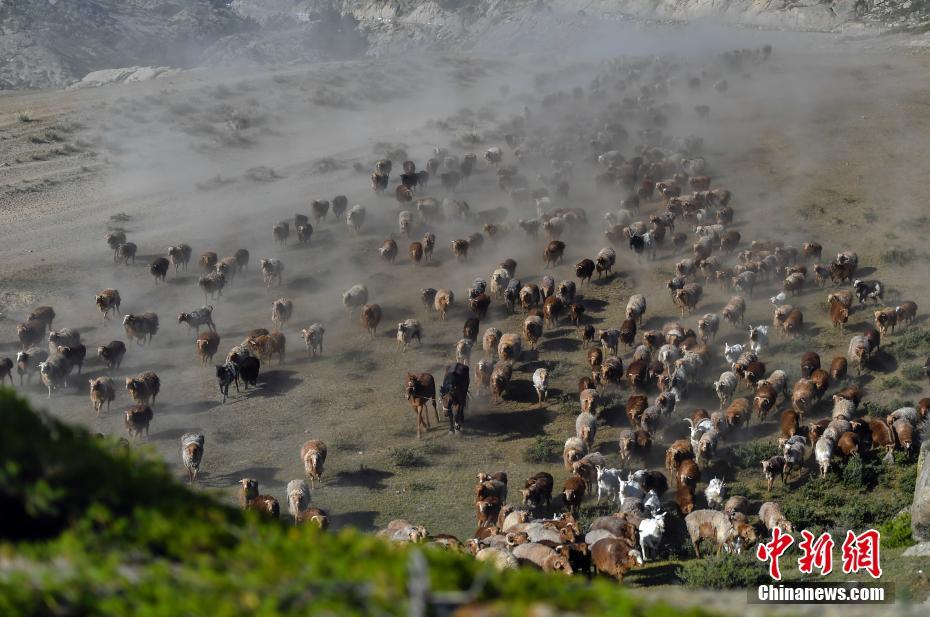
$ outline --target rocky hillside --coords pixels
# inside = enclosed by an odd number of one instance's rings
[[[11,0],[0,0],[0,89],[64,87],[93,71],[134,66],[189,67],[198,65],[288,63],[347,57],[361,53],[380,55],[420,48],[510,50],[524,43],[569,41],[573,33],[588,32],[593,25],[620,20],[645,19],[683,21],[707,19],[720,23],[776,28],[854,33],[876,33],[890,29],[924,32],[930,24],[930,0],[607,0],[342,0]]]
[[[94,70],[139,65],[186,67],[198,64],[203,50],[221,37],[254,29],[254,24],[226,6],[223,0],[0,0],[0,89],[62,87]]]

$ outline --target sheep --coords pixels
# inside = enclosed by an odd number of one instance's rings
[[[534,388],[537,391],[538,403],[540,405],[547,400],[548,394],[549,381],[548,376],[549,376],[548,369],[540,368],[535,370],[532,377]]]
[[[153,412],[151,407],[145,404],[137,404],[125,410],[124,415],[126,429],[132,439],[140,437],[144,431],[147,437],[150,424],[153,419]]]
[[[246,341],[247,348],[258,358],[262,361],[267,362],[274,356],[278,356],[280,365],[285,362],[286,344],[286,338],[284,334],[280,332],[272,332],[272,333],[255,337],[249,337]]]
[[[433,303],[435,310],[439,315],[441,320],[444,321],[447,319],[448,311],[454,301],[454,294],[451,290],[441,289],[436,292]]]
[[[196,479],[201,463],[204,451],[205,438],[203,434],[188,433],[181,436],[181,457],[183,465],[188,470],[189,483],[192,484]]]
[[[601,385],[605,386],[612,384],[619,386],[622,382],[624,375],[622,360],[616,356],[609,356],[603,360],[597,380]]]
[[[156,285],[160,279],[163,283],[165,281],[170,264],[169,260],[163,257],[157,257],[150,263],[149,268],[150,273],[154,278]]]
[[[625,314],[627,319],[636,322],[641,325],[643,321],[647,308],[646,299],[644,295],[640,294],[633,294],[628,301]]]
[[[518,296],[521,306],[522,311],[526,313],[531,309],[539,305],[541,298],[539,287],[534,284],[527,284],[520,288]]]
[[[758,515],[759,519],[768,531],[770,531],[777,527],[787,534],[793,532],[793,525],[784,515],[779,505],[775,502],[766,502],[761,505]]]
[[[549,507],[554,483],[552,475],[546,472],[540,472],[528,479],[525,483],[524,488],[521,492],[523,505],[530,507],[534,511]]]
[[[207,274],[215,271],[215,268],[218,262],[218,254],[212,251],[207,251],[201,255],[198,261],[202,274]]]
[[[486,330],[482,338],[482,348],[486,358],[493,358],[496,354],[502,333],[499,329],[491,327]]]
[[[531,349],[536,349],[537,344],[543,333],[543,318],[534,315],[526,318],[523,325],[523,335]]]
[[[522,340],[519,335],[512,333],[506,333],[501,335],[498,347],[498,355],[501,360],[510,361],[518,360],[522,352]]]
[[[831,414],[831,419],[840,419],[851,420],[855,413],[857,405],[854,401],[840,397],[834,396],[834,405]]]
[[[496,363],[491,376],[491,390],[493,398],[498,401],[502,400],[512,377],[512,362],[501,360]]]
[[[354,204],[346,213],[346,224],[350,231],[356,234],[358,233],[366,217],[366,209],[359,204]]]
[[[726,489],[726,483],[721,479],[716,477],[711,479],[705,491],[705,496],[709,509],[715,509],[722,508]]]
[[[12,371],[14,364],[12,359],[8,358],[2,358],[0,361],[0,387],[4,383],[6,378],[9,378],[11,386],[13,385]]]
[[[154,371],[146,371],[134,377],[127,377],[125,380],[126,389],[133,401],[139,404],[148,404],[150,401],[153,408],[154,407],[156,398],[160,391],[160,379]]]
[[[597,431],[597,425],[595,416],[590,413],[584,411],[576,417],[575,426],[576,436],[584,442],[589,449],[593,446]]]
[[[580,406],[583,413],[589,413],[596,416],[597,414],[600,401],[600,396],[595,388],[586,388],[579,393]]]
[[[172,246],[167,249],[167,255],[172,265],[174,265],[176,273],[181,269],[187,271],[189,262],[192,255],[192,250],[190,246],[183,243],[181,243],[175,246]]]
[[[276,282],[278,286],[282,285],[284,267],[284,263],[278,259],[260,259],[260,266],[264,284],[268,289]]]
[[[680,464],[685,460],[694,459],[694,454],[693,449],[689,439],[679,439],[672,443],[666,452],[665,462],[665,466],[669,473],[677,478]]]
[[[697,557],[701,559],[701,553],[698,544],[702,539],[710,541],[715,548],[718,555],[723,548],[732,549],[738,536],[732,524],[723,512],[714,510],[697,510],[686,515],[685,520],[686,527]]]
[[[765,422],[767,416],[770,411],[775,408],[778,396],[778,392],[768,380],[760,380],[757,384],[753,399],[753,408],[758,418],[760,423]]]
[[[784,457],[780,455],[776,455],[765,461],[761,462],[763,473],[767,482],[767,490],[771,492],[775,477],[778,476],[782,479],[783,485],[785,482],[785,475],[786,461]]]
[[[895,308],[896,318],[897,323],[903,325],[912,323],[916,318],[918,308],[916,303],[912,301],[905,301]]]
[[[376,304],[365,304],[361,307],[360,316],[361,323],[365,328],[370,339],[374,339],[376,335],[377,329],[382,317],[382,311],[380,305]]]
[[[258,484],[257,480],[250,478],[244,478],[239,481],[238,497],[240,505],[243,509],[254,510],[272,518],[277,519],[280,515],[280,507],[278,501],[273,497],[265,495],[259,495]]]
[[[198,286],[204,296],[204,303],[206,304],[210,298],[215,298],[218,296],[222,296],[222,292],[225,287],[227,280],[226,276],[219,272],[212,272],[203,276],[198,279]]]
[[[792,403],[792,408],[803,418],[804,414],[808,413],[812,410],[816,393],[816,389],[814,385],[810,380],[802,378],[797,381],[793,386],[791,399]]]
[[[313,323],[307,328],[301,329],[301,336],[306,345],[308,356],[315,357],[317,354],[322,355],[323,351],[323,340],[325,329],[323,325],[319,323]]]
[[[103,316],[103,321],[108,320],[111,312],[115,315],[120,315],[121,298],[117,289],[108,288],[95,295],[95,304]]]
[[[369,295],[367,288],[363,285],[357,284],[351,287],[342,294],[342,302],[348,314],[352,313],[353,309],[359,308],[368,303]]]
[[[117,255],[118,247],[126,242],[126,234],[120,230],[107,233],[105,236],[105,240],[107,241],[108,245],[113,252],[113,259],[115,263],[117,260]]]
[[[877,302],[883,300],[884,292],[884,285],[879,281],[864,281],[856,279],[853,283],[853,288],[860,304],[864,303],[867,298]]]
[[[889,330],[893,335],[897,320],[897,311],[893,308],[885,308],[874,312],[875,326],[878,328],[881,335],[883,337],[889,334]]]
[[[790,477],[790,472],[796,468],[800,477],[801,470],[805,455],[805,448],[808,441],[803,436],[795,435],[784,444],[782,453],[785,459],[784,476],[786,479]]]
[[[893,426],[894,422],[901,419],[905,420],[913,426],[917,426],[920,416],[916,408],[910,407],[903,407],[894,411],[890,414],[886,416],[885,421],[888,426]]]
[[[601,343],[605,355],[608,354],[617,355],[620,341],[620,331],[615,329],[610,329],[608,330],[600,330],[597,332],[597,336]]]
[[[126,351],[125,345],[122,341],[114,340],[107,344],[97,348],[97,356],[106,363],[108,369],[119,368],[123,357]]]
[[[715,429],[710,429],[701,436],[696,449],[696,462],[700,465],[705,466],[709,464],[716,453],[719,439],[719,432]]]
[[[706,313],[698,322],[698,329],[702,340],[706,343],[709,337],[714,340],[719,329],[720,317],[713,313]]]
[[[529,563],[546,572],[556,572],[569,575],[573,573],[570,565],[568,559],[558,554],[554,549],[542,544],[533,542],[528,542],[514,547],[512,553],[519,563]]]
[[[307,440],[300,449],[300,459],[303,464],[305,473],[310,482],[311,489],[315,483],[322,483],[322,477],[324,470],[324,465],[327,454],[327,447],[325,443],[319,440]]]
[[[642,555],[636,546],[625,539],[617,538],[605,538],[599,540],[591,546],[591,560],[595,572],[611,576],[621,583],[628,570],[643,563]]]
[[[861,335],[856,335],[851,338],[848,347],[847,358],[849,363],[855,365],[857,369],[857,375],[861,375],[862,371],[867,365],[871,352],[871,348],[865,336]]]
[[[195,347],[203,365],[205,365],[212,361],[213,357],[219,348],[220,338],[216,332],[211,330],[201,334],[199,334],[195,342]]]
[[[129,265],[130,261],[135,265],[135,258],[137,251],[137,244],[130,242],[126,242],[121,244],[116,248],[115,261],[119,262],[120,260],[125,265]]]
[[[895,441],[904,451],[910,453],[915,445],[917,439],[919,439],[919,435],[913,423],[904,418],[893,421],[892,428],[894,433]]]
[[[204,306],[191,312],[182,312],[177,315],[178,323],[186,323],[190,329],[194,329],[199,335],[199,327],[205,326],[210,330],[216,332],[216,326],[212,319],[213,306]]]
[[[108,413],[110,408],[110,404],[115,398],[115,388],[112,379],[108,377],[101,377],[89,380],[89,384],[90,398],[98,418],[105,403],[106,404]],[[10,378],[12,383],[12,376]]]
[[[48,343],[50,352],[54,353],[60,346],[71,347],[76,347],[81,344],[81,339],[80,334],[77,330],[73,330],[69,328],[64,328],[57,331],[50,331],[48,335]]]
[[[519,568],[519,560],[508,550],[502,548],[492,547],[481,548],[474,557],[481,562],[490,562],[494,568],[500,571]]]
[[[595,262],[596,271],[600,280],[602,272],[603,273],[608,276],[611,274],[616,261],[616,253],[614,249],[609,247],[604,247],[598,253]]]
[[[588,452],[587,446],[584,441],[577,437],[569,437],[565,442],[563,449],[563,462],[566,470],[570,473],[573,469],[573,464],[583,458]]]
[[[414,319],[408,319],[397,324],[396,332],[397,348],[406,352],[410,343],[413,339],[417,340],[418,344],[421,344],[421,340],[422,330],[419,321]],[[469,340],[468,353],[470,356],[470,342]]]
[[[735,373],[727,371],[720,375],[720,378],[713,385],[718,397],[720,404],[720,409],[727,405],[729,405],[738,386],[738,379]]]
[[[73,346],[58,346],[55,351],[56,351],[58,355],[62,356],[67,360],[71,367],[77,366],[79,375],[82,371],[82,366],[86,356],[86,347],[82,344],[78,344]]]
[[[679,308],[683,318],[685,312],[692,313],[701,299],[703,291],[702,287],[695,283],[688,283],[674,293],[673,300]]]
[[[723,511],[727,518],[732,521],[739,515],[748,516],[749,501],[746,497],[737,495],[728,498],[723,507]]]

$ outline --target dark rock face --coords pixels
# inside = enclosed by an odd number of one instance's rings
[[[915,486],[914,499],[911,507],[912,525],[912,531],[915,541],[930,541],[930,440],[922,445],[919,461],[918,474]]]

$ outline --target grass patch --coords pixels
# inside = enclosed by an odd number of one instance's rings
[[[917,252],[913,249],[907,248],[909,249],[892,248],[881,253],[881,260],[883,264],[888,265],[903,266],[908,264],[915,260],[918,256]]]
[[[421,467],[425,465],[426,461],[424,457],[418,452],[412,448],[400,447],[390,449],[389,455],[392,462],[396,467],[407,468]]]
[[[730,452],[733,459],[733,464],[741,468],[761,468],[761,462],[781,453],[777,443],[774,439],[766,439],[764,440],[757,440],[736,445],[731,448]]]
[[[913,358],[930,353],[930,331],[924,329],[914,328],[909,328],[902,333],[896,336],[893,342],[888,346],[892,347],[895,354],[900,354],[906,358]]]
[[[923,381],[926,377],[926,372],[922,365],[908,364],[903,367],[900,372],[902,377],[910,381]]]
[[[31,111],[27,110],[17,112],[17,120],[21,123],[30,123],[36,120],[35,119]]]
[[[890,390],[892,389],[897,390],[906,395],[909,394],[916,394],[921,392],[921,389],[915,384],[905,380],[896,375],[891,375],[880,379],[879,384],[882,389]]]
[[[685,562],[682,567],[680,575],[688,587],[695,588],[725,589],[742,588],[758,585],[768,579],[768,572],[764,563],[758,560],[752,551],[745,551],[739,554],[730,554],[722,553],[718,556],[709,556],[702,559],[696,559]]]
[[[531,444],[523,451],[523,461],[530,463],[548,463],[555,462],[558,458],[560,444],[556,440],[546,436],[537,436],[532,444]]]

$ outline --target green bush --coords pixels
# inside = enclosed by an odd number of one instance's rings
[[[912,534],[912,529],[911,525],[912,521],[910,512],[903,512],[896,517],[879,526],[878,530],[881,534],[881,548],[900,548],[910,546],[915,543]]]
[[[769,579],[767,568],[766,564],[757,559],[753,551],[745,551],[739,554],[722,553],[718,556],[708,556],[702,559],[696,559],[685,562],[681,570],[681,576],[687,586],[693,588],[727,589],[744,588],[760,584]]]
[[[523,454],[523,460],[528,463],[548,463],[557,461],[560,445],[556,440],[546,436],[537,436],[532,444],[527,447]]]
[[[731,449],[731,455],[736,466],[742,468],[761,468],[761,462],[770,458],[780,453],[777,442],[773,439],[765,439],[763,440],[756,440],[735,445]]]
[[[922,365],[912,364],[907,364],[901,370],[901,375],[906,379],[912,381],[921,381],[926,379],[926,372]]]
[[[424,465],[426,461],[422,455],[413,449],[402,447],[397,448],[392,448],[389,453],[390,458],[395,466],[404,468],[415,467],[419,467]]]
[[[910,327],[905,330],[905,331],[895,336],[891,345],[896,355],[899,354],[905,358],[913,358],[925,355],[930,351],[930,331],[923,329]]]

